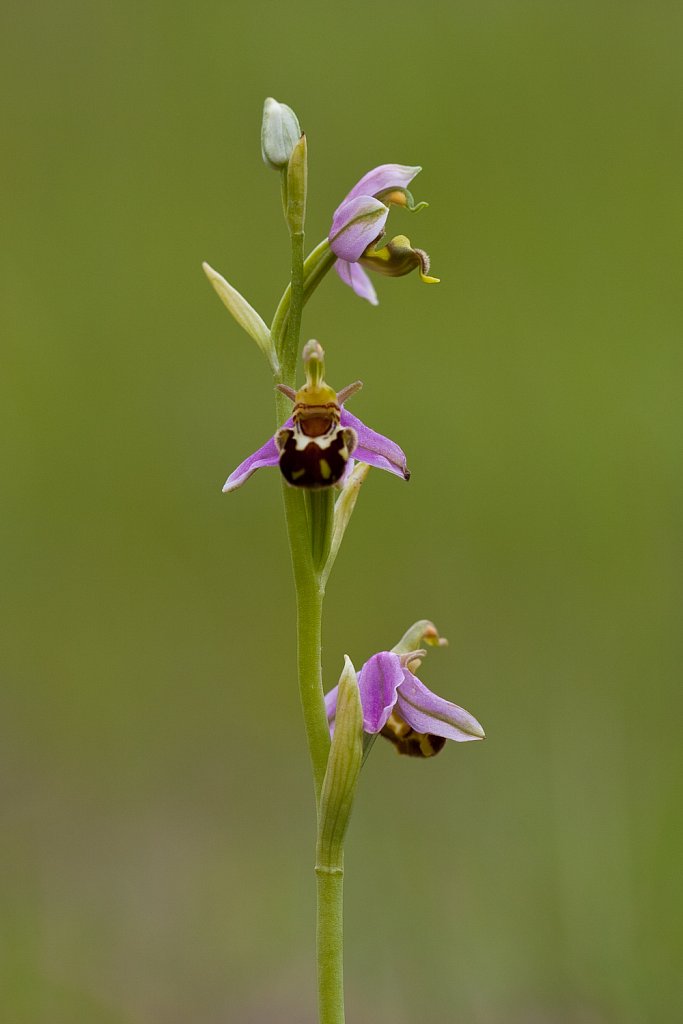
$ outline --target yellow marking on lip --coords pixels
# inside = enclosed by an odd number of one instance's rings
[[[292,471],[290,475],[291,475],[292,480],[297,480],[301,478],[301,477],[305,475],[306,471],[305,469],[297,469],[299,470]]]
[[[332,474],[331,468],[327,460],[322,457],[319,461],[320,472],[324,480],[329,480]]]

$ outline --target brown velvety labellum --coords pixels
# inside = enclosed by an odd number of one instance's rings
[[[348,463],[349,453],[343,430],[339,430],[322,444],[313,439],[302,448],[298,446],[295,433],[292,429],[281,431],[279,440],[280,452],[279,466],[284,477],[292,486],[310,489],[319,489],[331,486],[339,482],[345,471]]]

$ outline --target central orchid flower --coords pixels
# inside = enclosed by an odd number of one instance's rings
[[[356,294],[375,305],[378,301],[375,289],[361,264],[388,276],[402,276],[417,268],[423,281],[427,283],[438,283],[438,278],[429,277],[430,261],[426,252],[412,247],[406,236],[398,236],[381,249],[374,248],[382,237],[391,205],[399,205],[415,213],[424,207],[426,203],[415,204],[412,196],[407,187],[420,170],[420,166],[407,166],[396,164],[386,164],[377,167],[363,176],[347,195],[334,214],[329,236],[330,247],[337,258],[335,268],[341,279],[354,290]]]
[[[464,709],[436,695],[421,682],[414,673],[427,651],[417,650],[405,654],[383,651],[372,656],[363,666],[357,678],[363,715],[363,731],[369,734],[381,734],[395,744],[398,753],[418,757],[432,757],[442,749],[448,739],[458,742],[471,741],[485,738],[484,730],[478,721]],[[332,730],[336,716],[338,685],[325,696],[328,720]]]
[[[231,492],[239,487],[259,468],[279,466],[288,483],[296,487],[319,489],[345,482],[355,460],[385,470],[406,480],[410,477],[404,452],[394,441],[374,431],[344,409],[344,403],[363,386],[359,380],[336,393],[324,380],[324,352],[317,341],[308,341],[303,354],[306,371],[306,384],[298,391],[280,384],[277,388],[294,403],[293,414],[266,443],[246,459],[231,473],[223,487],[223,492]]]

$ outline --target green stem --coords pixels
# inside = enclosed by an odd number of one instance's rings
[[[283,497],[296,594],[297,620],[297,653],[299,690],[318,806],[326,770],[330,747],[329,730],[325,708],[321,658],[324,587],[321,577],[321,569],[329,548],[329,536],[319,536],[311,526],[312,516],[321,498],[289,486],[283,481]],[[317,957],[320,1024],[344,1024],[343,973],[343,869],[341,864],[316,866],[317,888]],[[304,266],[303,233],[291,233],[291,282],[276,312],[271,331],[281,365],[278,382],[295,388],[303,304],[335,261],[326,240],[312,252]],[[287,418],[291,408],[287,397],[276,391],[277,422],[279,427]],[[325,492],[321,497],[331,507],[332,495]]]
[[[294,387],[296,375],[296,366],[299,353],[301,322],[305,300],[304,291],[304,232],[291,233],[291,282],[289,288],[288,315],[275,332],[275,337],[283,338],[281,358],[284,383]]]
[[[319,1024],[344,1024],[343,967],[343,864],[336,867],[316,867],[317,891],[317,940]]]
[[[283,480],[283,495],[296,592],[297,624],[297,659],[300,697],[313,773],[316,802],[318,802],[325,774],[330,745],[329,728],[325,710],[321,658],[323,590],[312,562],[310,533],[303,492],[290,487]]]
[[[336,261],[336,257],[330,248],[328,240],[324,239],[309,254],[303,263],[302,308]],[[275,313],[271,326],[271,335],[274,341],[278,356],[282,361],[284,344],[290,349],[290,310],[294,307],[293,280],[283,294]],[[282,381],[293,387],[293,381],[284,379],[284,374]],[[298,327],[295,347],[298,346]],[[294,371],[296,367],[296,350],[295,352]],[[299,328],[300,326],[300,310],[299,312]]]
[[[321,660],[321,632],[322,606],[324,593],[313,558],[305,492],[288,486],[283,479],[283,501],[295,584],[297,608],[297,654],[300,697],[313,772],[316,802],[319,798],[326,767],[330,744],[329,729],[325,710]],[[304,294],[303,232],[293,232],[291,236],[291,283],[286,332],[274,335],[275,344],[281,353],[280,382],[294,388]],[[289,399],[276,391],[278,426],[288,417],[290,408]],[[281,322],[279,330],[284,332],[285,322]]]

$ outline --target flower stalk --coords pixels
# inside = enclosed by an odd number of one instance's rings
[[[281,473],[283,501],[296,598],[297,674],[316,802],[317,961],[319,1024],[344,1024],[343,969],[343,902],[344,842],[361,768],[378,734],[391,741],[398,753],[424,758],[436,755],[450,739],[459,742],[484,738],[483,728],[467,711],[434,693],[417,677],[426,647],[446,644],[428,619],[415,623],[392,650],[382,650],[368,658],[358,675],[347,656],[338,685],[325,695],[322,670],[322,613],[326,584],[371,465],[408,481],[407,457],[397,443],[367,426],[344,407],[363,385],[357,380],[337,392],[325,380],[324,353],[318,341],[310,340],[303,349],[305,384],[296,387],[303,307],[333,265],[341,279],[359,296],[376,305],[377,296],[364,267],[387,277],[402,277],[414,270],[429,284],[429,256],[400,234],[382,245],[385,225],[392,205],[414,212],[427,204],[416,204],[408,188],[420,167],[385,163],[364,174],[335,211],[329,235],[304,258],[304,240],[307,194],[307,141],[293,110],[271,98],[265,101],[261,139],[264,162],[280,176],[283,212],[290,239],[290,279],[269,328],[249,302],[207,263],[203,266],[210,282],[232,316],[268,359],[275,383],[276,433],[237,466],[224,484],[224,493],[239,489],[258,468],[278,467]]]
[[[327,237],[317,245],[305,259],[303,265],[303,305],[307,302],[315,290],[335,263],[337,258],[330,247]],[[292,301],[292,284],[290,283],[285,290],[276,310],[271,326],[271,334],[274,339],[281,339],[280,347],[275,341],[278,356],[281,356],[282,342],[288,335],[289,318]],[[282,383],[289,383],[282,378]]]
[[[321,657],[324,586],[321,573],[330,546],[333,507],[331,489],[306,493],[290,486],[282,479],[285,514],[295,585],[297,613],[297,658],[300,696],[313,774],[316,805],[320,805],[330,749],[330,736],[325,707]],[[343,853],[342,859],[333,865],[316,865],[317,891],[317,969],[320,1024],[344,1024],[343,975]],[[282,366],[278,382],[293,389],[300,342],[301,319],[305,298],[303,218],[290,232],[291,246],[291,279],[287,312],[274,322],[272,333]],[[278,424],[283,422],[288,412],[286,396],[279,389],[276,393],[276,411]]]
[[[295,584],[297,613],[297,656],[300,697],[313,773],[316,802],[319,798],[325,773],[330,743],[324,704],[321,658],[321,628],[324,591],[320,583],[313,552],[305,492],[289,486],[282,480],[282,488],[286,523]],[[304,234],[302,220],[299,230],[290,230],[291,252],[290,314],[280,328],[286,327],[285,337],[274,337],[276,348],[283,354],[279,382],[288,387],[294,387],[304,296]],[[276,417],[280,424],[289,412],[288,398],[276,390]]]

